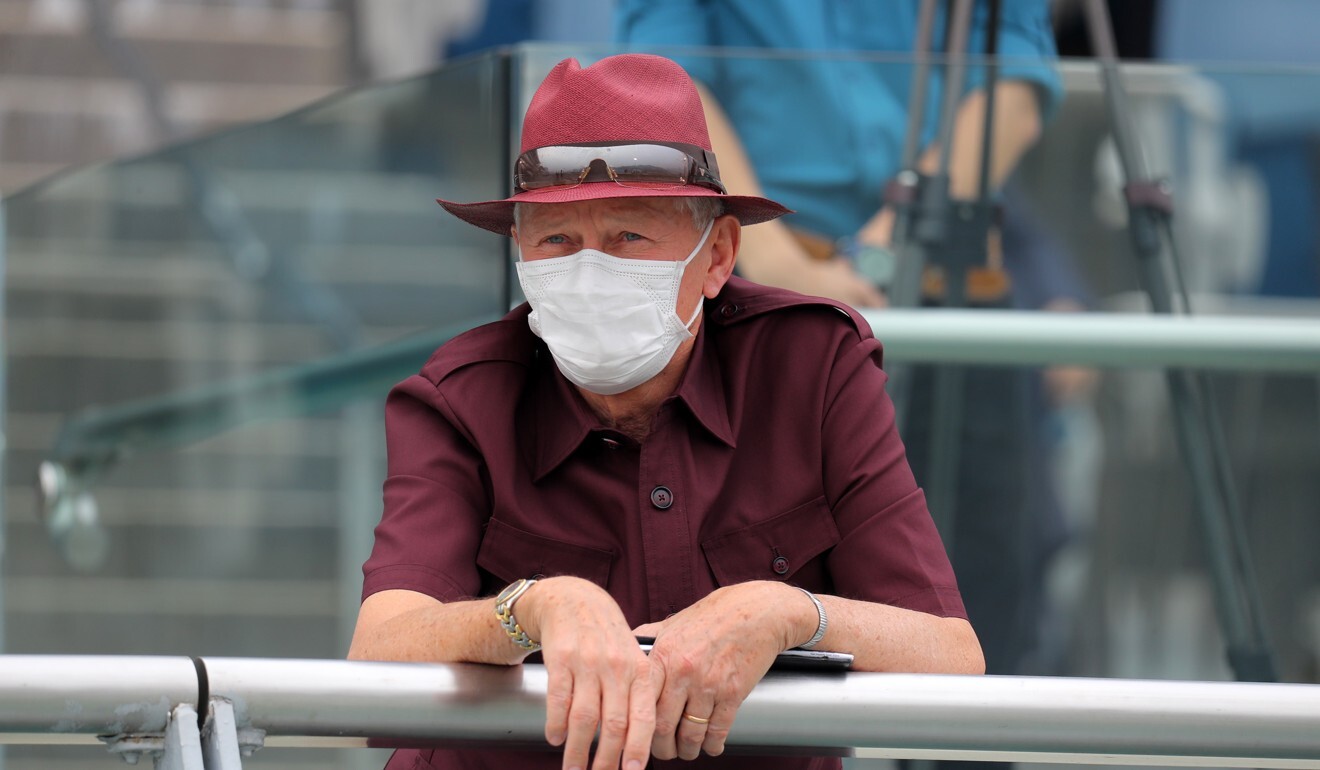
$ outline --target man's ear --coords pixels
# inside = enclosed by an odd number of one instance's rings
[[[714,298],[723,287],[732,274],[741,240],[741,225],[736,217],[724,214],[715,220],[710,234],[711,248],[711,260],[703,287],[703,294],[708,298]]]

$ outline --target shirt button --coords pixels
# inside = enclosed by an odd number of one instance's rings
[[[664,486],[657,486],[650,492],[650,498],[653,505],[657,508],[662,510],[670,508],[673,503],[673,496],[671,490]]]
[[[789,572],[790,566],[788,559],[782,556],[777,556],[772,562],[772,569],[776,574],[783,575]]]
[[[731,318],[734,316],[740,311],[740,307],[735,304],[729,303],[723,305],[720,309],[721,316],[725,318]]]

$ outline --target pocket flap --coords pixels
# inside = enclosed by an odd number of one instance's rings
[[[720,585],[725,586],[755,580],[787,580],[803,566],[838,543],[841,537],[826,499],[821,497],[767,520],[703,541],[702,548]]]
[[[588,580],[604,588],[607,584],[614,555],[613,551],[569,543],[530,533],[496,519],[491,519],[488,523],[476,561],[480,567],[506,582],[511,582],[520,578],[570,575]]]

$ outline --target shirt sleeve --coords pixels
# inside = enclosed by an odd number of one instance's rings
[[[822,440],[825,490],[842,538],[829,556],[829,568],[839,596],[868,600],[945,617],[967,617],[947,554],[908,464],[904,448],[896,429],[893,406],[885,391],[886,376],[880,367],[881,346],[874,338],[853,336],[839,348],[829,379]]]
[[[625,44],[632,50],[642,50],[681,47],[704,47],[721,45],[711,21],[709,0],[618,0],[614,18],[614,37],[617,42]],[[717,76],[716,62],[708,56],[681,55],[669,50],[669,55],[683,67],[694,80],[708,85],[714,83]]]
[[[1002,63],[998,74],[1001,79],[1026,81],[1035,85],[1040,104],[1042,120],[1047,120],[1052,116],[1062,98],[1062,81],[1053,63],[1058,57],[1046,0],[1001,0],[1000,27],[997,56]],[[976,3],[972,38],[969,44],[974,58],[984,51],[989,9],[987,3]],[[969,67],[967,84],[969,88],[981,87],[985,80],[984,67]]]
[[[454,419],[440,391],[424,377],[414,376],[394,388],[386,402],[387,475],[383,489],[383,514],[375,532],[374,548],[364,567],[363,598],[388,589],[405,589],[422,593],[444,602],[476,597],[481,584],[476,565],[482,530],[489,514],[488,494],[482,484],[482,460]]]

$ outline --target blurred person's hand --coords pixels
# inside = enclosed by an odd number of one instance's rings
[[[1044,386],[1047,397],[1054,407],[1078,403],[1092,398],[1099,381],[1099,371],[1093,368],[1075,365],[1060,365],[1046,368],[1043,373]],[[1072,298],[1057,298],[1045,304],[1041,309],[1050,312],[1083,312],[1087,309]]]
[[[831,256],[833,242],[823,238],[796,233],[776,220],[743,230],[738,262],[741,273],[748,279],[764,285],[786,288],[803,294],[834,299],[855,307],[883,307],[886,303],[883,293],[857,272],[849,261],[839,256]]]
[[[839,300],[853,307],[887,307],[887,299],[883,293],[859,274],[847,260],[836,257],[826,260],[810,260],[802,269],[795,286],[788,287],[802,293]]]

